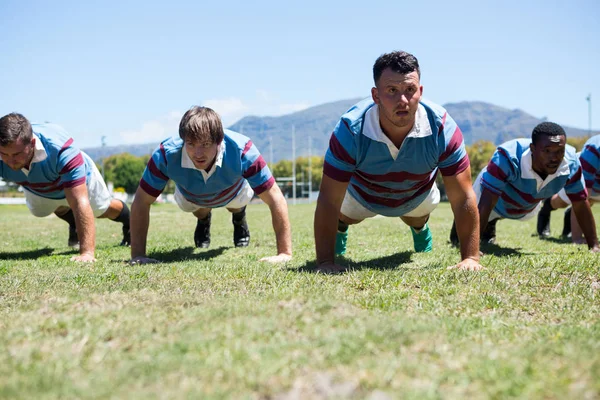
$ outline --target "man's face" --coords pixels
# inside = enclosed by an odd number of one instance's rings
[[[21,169],[29,166],[34,154],[35,142],[35,138],[32,138],[30,142],[24,143],[20,140],[18,140],[6,146],[0,146],[0,156],[3,162],[9,166],[12,170],[21,170]]]
[[[215,143],[209,141],[203,142],[191,140],[186,139],[185,144],[185,149],[188,155],[193,162],[196,168],[206,170],[210,168],[213,164],[216,158],[217,153],[219,144]]]
[[[530,148],[532,152],[533,162],[533,169],[538,172],[548,175],[554,174],[557,170],[564,157],[565,152],[566,140],[565,136],[557,135],[559,136],[541,136],[536,144],[531,143]]]
[[[415,120],[415,116],[421,96],[424,88],[420,85],[419,74],[415,71],[405,74],[395,72],[389,68],[386,68],[376,84],[376,87],[372,88],[372,97],[375,103],[379,106],[380,119],[384,125],[386,121],[400,128],[412,127]]]

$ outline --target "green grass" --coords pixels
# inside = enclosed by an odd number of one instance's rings
[[[429,254],[413,254],[410,230],[397,219],[376,218],[350,228],[346,262],[354,269],[337,277],[313,273],[314,246],[312,228],[314,205],[290,206],[295,260],[281,267],[256,262],[262,257],[276,253],[268,208],[258,205],[247,208],[252,238],[249,249],[232,248],[232,226],[226,210],[214,211],[211,249],[193,249],[194,218],[169,205],[153,206],[149,240],[149,255],[167,261],[159,265],[128,266],[129,250],[115,246],[120,240],[120,225],[104,220],[97,221],[97,263],[91,265],[70,263],[66,224],[54,217],[41,219],[32,217],[24,206],[0,206],[0,385],[1,398],[249,398],[258,399],[333,398],[557,398],[600,398],[600,264],[598,256],[561,240],[541,241],[532,235],[535,222],[501,221],[498,225],[498,246],[488,248],[482,262],[488,269],[478,274],[445,270],[458,261],[458,251],[446,244],[452,218],[448,204],[440,205],[429,222],[434,236],[434,251]],[[553,232],[559,232],[563,213],[553,213]]]

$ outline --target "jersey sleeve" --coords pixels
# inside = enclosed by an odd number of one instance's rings
[[[356,137],[350,130],[346,122],[343,119],[339,121],[330,138],[328,149],[325,156],[323,171],[324,174],[333,179],[340,182],[349,182],[356,168],[357,150],[356,141]]]
[[[499,196],[502,194],[507,183],[513,181],[515,176],[515,170],[509,156],[503,148],[497,148],[487,166],[486,171],[482,174],[481,183],[482,187]]]
[[[585,183],[587,189],[595,193],[600,193],[600,177],[599,173],[600,169],[600,153],[596,147],[588,144],[583,149],[579,157],[581,165]]]
[[[438,134],[439,161],[438,166],[440,171],[443,176],[451,176],[456,175],[464,171],[471,165],[466,150],[463,136],[459,127],[449,114],[446,113],[443,118],[441,127]]]
[[[73,146],[73,139],[71,138],[66,142],[58,152],[57,169],[59,173],[62,184],[64,188],[72,188],[86,183],[86,170],[84,158],[80,150]]]
[[[588,195],[585,183],[579,158],[575,157],[575,159],[569,163],[570,173],[569,177],[566,184],[564,188],[567,195],[572,202],[587,200]]]
[[[241,155],[242,171],[242,176],[246,179],[254,191],[257,196],[269,189],[275,184],[275,180],[267,164],[257,148],[250,139],[247,141]]]
[[[166,153],[162,143],[153,153],[145,169],[139,185],[145,192],[154,197],[157,197],[161,194],[169,180],[168,174]]]

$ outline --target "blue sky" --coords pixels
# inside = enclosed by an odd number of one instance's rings
[[[179,117],[193,104],[209,105],[219,112],[228,126],[245,115],[278,115],[335,100],[368,96],[372,87],[371,68],[378,55],[393,50],[408,50],[420,60],[425,97],[439,104],[475,99],[510,108],[519,108],[535,116],[578,128],[588,129],[588,93],[592,93],[592,121],[595,131],[600,128],[600,0],[552,1],[360,1],[216,1],[48,1],[0,0],[0,116],[16,110],[34,121],[55,121],[69,130],[81,147],[98,146],[103,135],[108,145],[152,142],[176,134]]]

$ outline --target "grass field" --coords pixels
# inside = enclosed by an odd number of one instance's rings
[[[435,211],[430,222],[434,237],[434,253],[414,255],[409,229],[397,219],[377,218],[351,228],[346,263],[354,267],[349,273],[333,276],[314,273],[313,205],[290,206],[295,260],[281,267],[256,262],[259,258],[276,253],[268,209],[260,204],[247,208],[252,239],[249,249],[233,249],[230,216],[224,209],[213,213],[212,246],[207,251],[193,248],[194,218],[167,204],[152,207],[148,255],[166,261],[159,265],[127,266],[129,250],[115,246],[120,240],[120,225],[104,220],[97,221],[97,263],[88,266],[70,262],[66,224],[55,218],[33,218],[24,206],[0,206],[1,247],[0,252],[0,398],[219,398],[288,399],[343,398],[367,399],[418,398],[523,398],[600,399],[600,257],[559,239],[543,241],[531,236],[535,223],[499,222],[497,246],[487,248],[482,262],[488,269],[478,274],[445,270],[458,261],[458,251],[446,244],[453,214],[446,202]],[[563,219],[560,211],[553,214],[553,232],[558,233]]]

